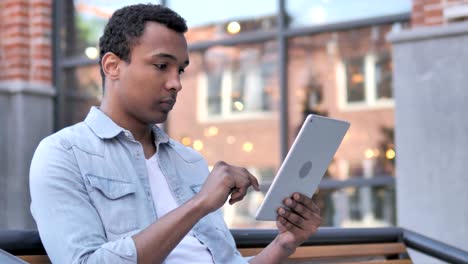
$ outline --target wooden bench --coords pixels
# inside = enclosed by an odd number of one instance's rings
[[[468,263],[468,252],[453,247],[401,228],[355,228],[351,229],[339,228],[320,228],[318,232],[309,238],[289,259],[286,263],[303,264],[313,264],[317,263],[332,264],[408,264],[412,263],[407,251],[408,247],[450,263]],[[36,264],[51,263],[47,256],[36,231],[17,231],[22,235],[9,239],[9,232],[0,231],[0,248],[29,263]],[[230,230],[236,241],[237,247],[243,256],[252,256],[257,254],[276,237],[278,231],[267,229],[234,229]]]
[[[305,246],[298,248],[296,252],[290,257],[289,263],[349,263],[362,264],[366,263],[371,264],[375,264],[379,263],[386,264],[410,264],[412,263],[410,259],[390,259],[396,255],[407,254],[405,245],[401,243],[382,243],[380,244],[352,245],[328,246]],[[40,264],[47,264],[51,263],[49,258],[45,255],[24,255],[20,256],[16,256],[29,263]],[[243,256],[252,256],[258,254],[261,250],[261,248],[245,248],[239,250]]]
[[[303,246],[297,249],[295,253],[290,257],[290,261],[287,263],[329,263],[378,264],[411,264],[412,262],[409,258],[401,259],[395,259],[395,256],[403,255],[407,256],[406,247],[403,243],[374,243],[376,244],[354,245],[313,246]],[[36,264],[47,264],[51,263],[49,259],[46,255],[24,255],[20,256],[16,256],[29,263]],[[252,256],[258,254],[262,248],[243,248],[239,250],[243,256]]]
[[[290,263],[343,263],[344,260],[347,263],[364,263],[401,264],[410,264],[412,263],[407,254],[406,247],[403,243],[371,243],[373,244],[350,245],[309,246],[305,246],[299,247],[296,251],[290,258]],[[258,254],[261,250],[261,248],[245,248],[240,250],[241,254],[245,256],[250,256]]]
[[[387,264],[410,264],[412,263],[401,235],[398,229],[350,229],[322,228],[300,247],[296,251],[289,259],[288,263],[347,263],[352,264],[363,263],[374,264],[378,263]],[[239,250],[243,256],[252,256],[258,254],[278,233],[274,230],[241,230],[231,230],[237,243]]]

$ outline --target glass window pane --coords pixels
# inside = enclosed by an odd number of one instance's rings
[[[64,47],[64,52],[65,56],[86,56],[91,59],[95,59],[99,56],[96,54],[99,38],[102,34],[106,23],[114,11],[120,8],[128,5],[141,3],[141,1],[133,0],[114,1],[108,0],[67,0],[64,17],[65,21],[65,27],[62,34],[65,40]],[[156,0],[146,1],[157,4],[161,1]]]
[[[320,207],[323,219],[322,226],[341,227],[377,227],[394,226],[396,223],[395,190],[393,184],[388,186],[366,187],[350,187],[332,190],[328,189],[320,190],[316,196]]]
[[[99,105],[102,97],[102,81],[98,64],[97,65],[85,66],[74,68],[64,70],[63,86],[67,88],[65,95],[65,109],[64,118],[65,126],[74,124],[82,121],[88,113],[91,106],[95,105]]]
[[[393,98],[392,77],[392,67],[391,56],[387,53],[383,54],[379,54],[375,66],[375,71],[376,79],[375,77],[377,93],[377,99],[389,99]]]
[[[169,135],[176,140],[199,151],[206,159],[209,165],[213,166],[217,161],[222,160],[231,164],[248,168],[259,180],[263,186],[269,186],[279,166],[279,116],[277,108],[280,99],[278,94],[276,46],[274,42],[241,45],[233,47],[213,47],[205,51],[190,52],[190,64],[182,76],[183,88],[178,96],[177,103],[170,115],[167,125]],[[254,220],[254,214],[263,199],[264,194],[267,188],[263,188],[263,193],[255,192],[250,193],[242,202],[233,206],[225,206],[223,210],[226,221],[230,227],[252,227],[265,224]],[[267,227],[274,228],[274,224]]]
[[[203,52],[203,58],[204,71],[201,78],[205,79],[205,84],[201,88],[206,97],[202,102],[201,111],[206,108],[206,113],[202,113],[208,120],[212,117],[223,118],[230,118],[239,115],[268,113],[276,110],[276,105],[273,98],[276,87],[277,65],[276,46],[274,41],[268,43],[243,45],[235,47],[213,47]]]
[[[348,103],[357,102],[361,102],[365,100],[365,71],[364,58],[358,58],[356,59],[352,59],[345,62],[346,74],[346,91],[347,97],[346,99]]]
[[[286,3],[287,12],[290,18],[290,24],[293,28],[297,26],[316,25],[340,22],[345,21],[394,14],[411,11],[411,0],[376,1],[372,0],[356,0],[352,1],[346,0],[288,0]]]
[[[196,27],[216,27],[212,37],[217,36],[241,33],[242,32],[273,29],[276,25],[276,1],[266,0],[251,1],[247,0],[232,0],[228,1],[210,0],[189,1],[183,0],[168,0],[167,5],[186,19],[189,28]]]
[[[175,0],[168,0],[167,5],[186,19],[189,27],[195,27],[216,24],[223,22],[236,21],[250,21],[250,28],[246,30],[256,30],[262,28],[274,26],[260,23],[256,26],[254,21],[260,22],[263,21],[276,21],[267,18],[274,18],[276,13],[276,1],[266,0],[251,1],[247,0],[225,0],[221,1],[217,0],[201,0],[197,1]]]
[[[291,38],[288,41],[288,89],[290,104],[289,108],[291,143],[307,114],[317,114],[347,120],[352,124],[327,172],[325,179],[334,181],[361,180],[365,183],[377,177],[387,180],[393,179],[395,164],[395,149],[393,133],[394,129],[394,111],[392,106],[376,108],[370,102],[377,102],[367,96],[378,97],[377,93],[368,92],[378,77],[375,69],[377,62],[384,61],[384,54],[391,54],[391,48],[384,36],[391,30],[393,22],[382,25],[371,25],[347,30],[333,31]],[[331,188],[319,190],[316,199],[322,209],[325,226],[374,226],[394,224],[394,213],[395,207],[392,186],[388,185],[383,191],[376,187],[366,189],[353,187],[339,189]],[[391,73],[391,67],[384,68]]]

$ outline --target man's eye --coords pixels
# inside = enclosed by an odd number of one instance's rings
[[[155,67],[160,70],[163,70],[167,68],[167,64],[154,64]]]

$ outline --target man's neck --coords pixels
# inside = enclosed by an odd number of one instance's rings
[[[104,99],[101,104],[100,109],[102,111],[118,125],[123,128],[131,132],[135,140],[139,142],[144,146],[150,144],[154,144],[154,139],[152,133],[152,125],[142,123],[119,110],[119,108],[111,107],[109,103]]]

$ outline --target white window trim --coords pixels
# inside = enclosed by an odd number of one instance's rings
[[[277,113],[273,110],[269,111],[249,112],[232,113],[230,108],[231,106],[230,95],[232,91],[231,81],[232,75],[232,71],[225,71],[222,81],[222,88],[221,92],[222,96],[221,101],[221,115],[209,115],[207,107],[207,75],[203,72],[199,74],[197,82],[198,88],[197,94],[198,98],[197,103],[198,104],[197,111],[197,117],[199,122],[204,123],[209,123],[214,122],[218,123],[227,122],[251,120],[253,119],[258,120],[269,120],[277,118]]]
[[[369,54],[364,57],[364,68],[365,82],[364,87],[365,91],[365,100],[362,102],[347,102],[347,82],[346,69],[344,61],[338,61],[336,68],[336,79],[338,90],[338,101],[339,109],[343,111],[353,111],[370,110],[377,109],[394,108],[394,99],[377,99],[376,96],[375,64],[377,57],[373,54]]]

